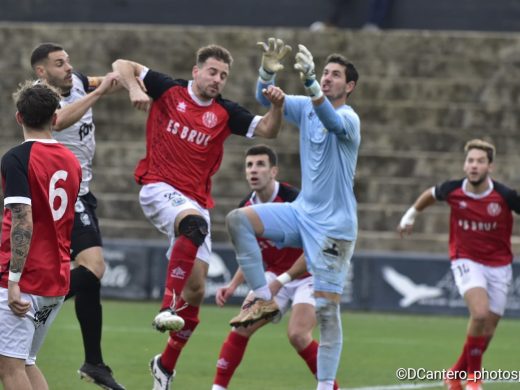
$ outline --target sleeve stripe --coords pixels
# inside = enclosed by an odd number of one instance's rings
[[[258,115],[254,117],[248,129],[246,136],[248,138],[253,138],[255,130],[258,124],[263,117]]]
[[[6,197],[4,200],[4,207],[8,205],[9,204],[17,204],[15,203],[31,205],[32,203],[31,199],[26,197]]]

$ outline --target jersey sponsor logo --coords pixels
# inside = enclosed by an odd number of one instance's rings
[[[80,127],[78,133],[81,141],[87,136],[89,135],[93,128],[93,124],[91,123],[83,123]]]
[[[498,216],[501,212],[501,207],[498,203],[494,202],[488,204],[487,209],[488,214],[492,216]]]
[[[496,230],[498,226],[498,222],[489,222],[475,221],[463,219],[459,219],[458,222],[458,226],[464,230],[467,231],[483,231],[487,232],[491,231]]]
[[[34,316],[34,323],[36,328],[37,328],[45,324],[54,307],[58,306],[56,305],[58,304],[52,304],[54,305],[45,306],[40,310],[37,311]]]
[[[203,122],[206,127],[211,128],[215,127],[218,122],[218,119],[216,114],[210,111],[208,111],[204,113],[202,117]]]
[[[81,213],[80,218],[81,221],[84,226],[89,226],[91,225],[91,221],[89,215],[86,213]]]
[[[184,279],[186,275],[186,271],[184,271],[181,267],[177,267],[172,270],[171,275],[172,278],[180,279]]]
[[[186,112],[187,105],[186,104],[184,101],[180,101],[177,106],[177,108],[176,106],[177,111],[182,112]]]
[[[166,131],[174,135],[176,135],[183,140],[200,145],[207,146],[211,138],[210,135],[201,132],[201,131],[194,129],[190,129],[189,127],[181,125],[178,121],[170,120],[166,128]]]

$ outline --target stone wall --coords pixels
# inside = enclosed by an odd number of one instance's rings
[[[253,94],[260,58],[254,43],[271,35],[279,36],[294,46],[302,42],[313,52],[319,70],[325,56],[334,51],[348,54],[360,72],[359,84],[350,101],[362,119],[362,141],[356,181],[356,191],[359,202],[359,249],[446,252],[447,206],[436,205],[418,219],[415,235],[408,241],[398,240],[395,228],[402,214],[420,192],[439,181],[462,176],[462,149],[466,139],[488,136],[496,143],[498,153],[496,178],[516,188],[520,187],[518,142],[520,91],[520,35],[502,34],[401,31],[378,33],[345,30],[327,33],[312,33],[302,29],[268,29],[112,25],[30,24],[0,23],[0,44],[3,49],[0,66],[3,77],[0,81],[0,153],[21,141],[21,132],[14,120],[14,110],[10,95],[19,82],[31,76],[29,58],[32,48],[42,41],[56,41],[65,46],[76,69],[88,75],[104,74],[116,58],[128,58],[180,78],[190,78],[195,50],[200,46],[214,42],[226,46],[236,58],[224,96],[240,102],[254,112],[265,112],[255,103]],[[105,97],[96,104],[94,112],[98,145],[96,154],[93,189],[99,200],[99,214],[104,236],[116,238],[161,238],[143,217],[137,200],[138,186],[133,182],[132,172],[136,162],[144,153],[144,114],[133,109],[125,93]],[[253,143],[240,137],[231,137],[226,144],[226,152],[220,172],[215,176],[213,192],[218,205],[212,212],[214,241],[226,240],[222,218],[248,192],[242,170],[243,150]],[[297,131],[285,125],[280,138],[269,143],[280,153],[281,179],[298,184],[299,178]],[[303,90],[290,60],[278,79],[280,86],[288,92],[300,94]],[[520,250],[520,241],[515,239],[515,247]]]

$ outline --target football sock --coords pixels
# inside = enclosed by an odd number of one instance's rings
[[[175,241],[169,261],[166,277],[166,285],[161,307],[161,310],[168,308],[171,306],[174,291],[178,299],[192,271],[198,249],[198,246],[185,236],[180,235]]]
[[[85,354],[85,361],[92,364],[96,364],[103,363],[101,348],[102,320],[102,307],[100,303],[100,291],[101,285],[97,276],[84,266],[79,266],[71,271],[70,291],[75,293],[69,296],[75,295],[75,310],[80,326],[82,335]]]
[[[236,332],[231,331],[222,346],[217,363],[217,369],[213,383],[226,389],[236,369],[239,365],[245,352],[249,339],[249,338],[241,335]]]
[[[167,344],[161,356],[161,364],[168,373],[172,373],[176,365],[178,359],[184,347],[193,333],[199,322],[198,316],[200,308],[197,306],[188,305],[176,314],[184,319],[185,323],[184,327],[179,332],[170,332],[170,336]],[[181,297],[177,303],[177,307],[181,307],[186,303]]]
[[[339,364],[342,347],[342,330],[339,304],[326,298],[316,297],[316,311],[318,322],[320,329],[320,340],[317,361],[317,378],[319,383],[327,381],[334,382]]]
[[[485,347],[487,343],[487,337],[483,336],[474,337],[467,335],[467,352],[466,350],[467,357],[467,370],[468,374],[481,370],[482,366],[482,357]]]
[[[310,344],[307,347],[300,351],[298,353],[305,362],[312,373],[314,377],[316,377],[317,369],[317,356],[319,344],[316,340],[312,340]],[[338,390],[339,388],[336,380],[334,383],[333,389]]]
[[[227,215],[226,220],[227,227],[236,252],[236,259],[242,270],[249,286],[253,291],[267,285],[263,267],[261,251],[256,238],[254,230],[247,216],[241,210],[233,210]],[[270,293],[259,297],[266,300],[271,299],[271,294]]]

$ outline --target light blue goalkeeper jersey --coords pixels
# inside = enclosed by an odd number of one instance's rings
[[[301,192],[292,205],[304,223],[308,223],[321,233],[329,237],[354,241],[357,236],[357,204],[353,190],[354,179],[359,147],[361,139],[359,117],[350,106],[344,105],[335,109],[327,99],[320,105],[314,108],[310,97],[285,95],[284,118],[295,125],[300,129],[300,157],[302,181]],[[270,104],[260,91],[268,85],[260,82],[257,85],[257,100],[264,105]]]

